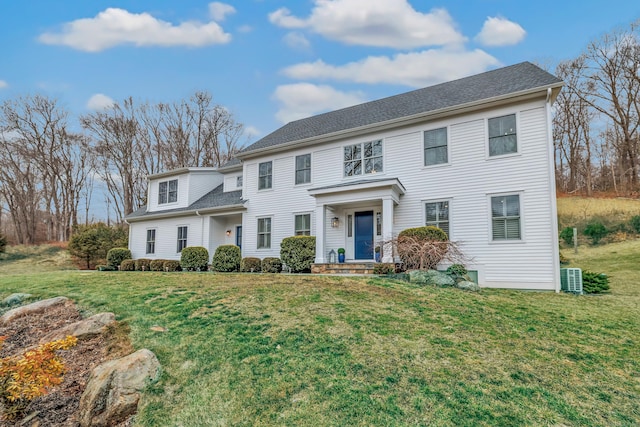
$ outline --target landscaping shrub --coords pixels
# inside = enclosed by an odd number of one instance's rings
[[[156,272],[160,271],[164,271],[164,266],[165,260],[161,259],[152,259],[150,263],[150,271],[156,271]]]
[[[403,263],[404,268],[408,270],[419,269],[434,269],[446,256],[450,246],[446,233],[437,227],[431,226],[423,226],[425,227],[409,228],[400,232],[397,239],[397,251]]]
[[[595,221],[588,224],[585,228],[583,232],[585,235],[591,238],[594,245],[598,244],[601,239],[606,236],[608,232],[606,227],[599,221]]]
[[[1,253],[5,252],[7,243],[7,239],[6,238],[1,232],[0,234],[0,253]]]
[[[239,271],[241,259],[241,251],[239,247],[235,245],[222,245],[217,248],[213,258],[211,267],[213,271],[222,272],[230,272]]]
[[[559,237],[568,245],[573,245],[573,227],[566,227],[560,232]]]
[[[172,272],[181,271],[180,261],[174,260],[165,260],[163,266],[165,271],[168,272]]]
[[[99,271],[117,271],[118,269],[118,268],[108,265],[99,265],[95,268]]]
[[[373,269],[374,274],[384,275],[388,274],[392,274],[395,273],[395,265],[392,263],[376,263],[374,266],[374,271]]]
[[[126,259],[128,260],[123,260],[120,265],[120,271],[135,271],[135,261],[131,259]]]
[[[279,258],[275,257],[267,257],[262,260],[262,273],[280,273],[282,270],[282,262]]]
[[[559,254],[559,260],[560,264],[567,264],[571,261],[561,252]]]
[[[128,259],[132,259],[131,251],[127,248],[121,247],[117,247],[119,248],[114,248],[110,249],[107,253],[107,265],[116,269],[118,269],[122,261]]]
[[[209,255],[208,251],[205,247],[197,246],[193,246],[191,247],[187,247],[182,250],[180,264],[183,271],[208,271]]]
[[[283,263],[287,265],[292,273],[309,272],[311,271],[311,264],[315,261],[316,244],[316,240],[315,236],[291,236],[283,239],[281,243],[280,257]]]
[[[136,260],[135,261],[135,270],[138,271],[150,271],[150,267],[151,259],[141,258]]]
[[[456,281],[461,280],[466,280],[467,278],[468,271],[464,265],[460,264],[453,264],[447,268],[446,273]]]
[[[127,245],[127,230],[120,227],[110,227],[103,223],[97,223],[86,226],[79,226],[74,229],[74,232],[69,241],[68,250],[71,255],[82,262],[85,268],[90,269],[101,261],[106,260],[107,252],[114,247],[122,247]]]
[[[605,274],[601,273],[597,273],[586,270],[582,272],[583,290],[586,293],[602,293],[606,292],[610,290],[609,277]]]
[[[246,257],[241,260],[240,267],[240,272],[261,272],[261,265],[262,261],[258,258],[254,257]]]
[[[640,215],[635,215],[637,216],[633,216],[630,220],[630,224],[633,229],[636,233],[640,233]],[[0,251],[1,253],[1,248]]]

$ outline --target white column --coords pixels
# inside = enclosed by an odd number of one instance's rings
[[[392,240],[393,236],[394,208],[394,201],[390,198],[385,198],[382,202],[382,235],[385,242],[389,242]],[[383,249],[383,256],[381,261],[387,263],[393,262],[393,254],[387,244],[387,247]]]
[[[320,264],[325,262],[325,253],[324,247],[326,219],[325,210],[325,205],[317,205],[315,213],[316,244],[316,252],[315,263]]]

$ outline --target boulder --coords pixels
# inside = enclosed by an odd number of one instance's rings
[[[43,337],[40,341],[41,344],[64,338],[70,335],[75,337],[80,340],[89,338],[104,332],[108,326],[115,323],[115,314],[108,312],[100,313],[83,320],[70,324],[51,332]]]
[[[124,421],[130,416],[136,412],[141,390],[158,378],[160,371],[160,365],[155,355],[150,350],[142,349],[128,356],[101,364],[92,371],[85,390],[80,400],[79,411],[79,419],[81,427],[92,427],[111,426]]]
[[[479,292],[481,290],[480,289],[479,285],[471,281],[462,281],[456,284],[457,288],[461,289],[475,292]]]
[[[455,286],[455,280],[448,275],[444,273],[434,270],[410,270],[409,273],[411,283],[422,285],[449,286]]]
[[[14,293],[3,299],[0,303],[0,305],[5,306],[9,306],[16,305],[21,303],[25,300],[33,296],[31,295],[33,294],[23,293]]]
[[[71,301],[67,298],[62,296],[36,302],[10,310],[0,317],[0,325],[4,325],[18,318],[29,315],[37,314],[45,311],[51,308],[63,305]]]

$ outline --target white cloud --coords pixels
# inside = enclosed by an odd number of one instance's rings
[[[309,50],[311,46],[309,41],[302,33],[296,32],[288,32],[283,38],[284,43],[288,46],[293,49],[302,50]]]
[[[115,104],[114,100],[108,96],[100,93],[92,95],[86,104],[88,109],[97,111],[102,110],[109,108]]]
[[[351,82],[373,84],[385,83],[390,84],[400,84],[413,87],[422,87],[486,71],[490,67],[500,65],[497,59],[483,51],[478,49],[473,51],[443,50],[428,50],[403,54],[397,54],[392,57],[382,56],[371,56],[359,61],[352,62],[339,66],[327,64],[321,60],[297,64],[286,68],[282,71],[286,76],[300,80],[317,79],[346,81]]]
[[[223,3],[217,2],[213,2],[209,4],[209,13],[211,18],[215,21],[223,21],[227,15],[230,15],[236,12],[236,10],[233,6]]]
[[[280,108],[276,114],[276,118],[280,121],[284,123],[311,116],[318,113],[337,109],[359,104],[366,101],[362,93],[356,92],[344,92],[337,90],[330,86],[326,85],[317,85],[309,83],[298,83],[278,86],[273,94],[273,98],[280,103]]]
[[[254,126],[246,126],[244,129],[244,134],[249,138],[257,137],[258,136],[262,134],[262,133],[259,129]]]
[[[498,17],[487,17],[480,32],[475,38],[476,41],[486,46],[500,46],[513,45],[518,43],[524,39],[526,32],[520,25],[507,19]]]
[[[8,87],[8,83],[6,81],[2,80],[0,80],[0,89],[2,89]]]
[[[39,36],[39,41],[46,44],[55,45],[63,45],[87,52],[98,52],[118,45],[127,44],[138,46],[181,46],[198,47],[207,45],[228,43],[231,39],[231,35],[227,33],[215,22],[202,23],[193,21],[185,22],[175,25],[158,19],[147,13],[131,13],[126,10],[115,8],[108,8],[94,17],[75,20],[64,24],[62,30],[57,33],[45,33]]]
[[[386,0],[382,1],[360,0],[315,0],[315,5],[309,17],[303,19],[292,15],[288,9],[281,8],[269,14],[270,22],[278,26],[290,29],[308,29],[330,39],[339,41],[347,44],[399,48],[412,48],[437,45],[458,45],[467,40],[458,30],[451,17],[445,9],[434,9],[427,13],[416,11],[407,0]]]

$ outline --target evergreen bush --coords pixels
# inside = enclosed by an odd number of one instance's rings
[[[126,259],[128,260],[123,260],[120,265],[120,271],[135,271],[135,261],[131,259]]]
[[[209,255],[208,251],[205,247],[197,246],[190,246],[192,247],[187,247],[182,250],[180,264],[183,271],[208,271]]]
[[[311,271],[311,265],[315,261],[316,244],[316,240],[315,236],[291,236],[283,239],[281,243],[280,257],[283,263],[287,265],[292,273],[309,272]]]
[[[568,245],[573,245],[573,227],[566,227],[560,232],[559,237]]]
[[[241,251],[239,247],[235,245],[221,245],[216,250],[213,258],[211,267],[213,271],[222,272],[232,272],[239,271],[241,260]]]
[[[262,273],[280,273],[282,270],[282,262],[280,258],[274,257],[267,257],[262,260]]]
[[[151,259],[141,258],[136,260],[135,261],[135,270],[138,271],[150,271],[150,267]]]
[[[161,259],[152,259],[150,263],[150,271],[156,271],[156,272],[160,271],[164,271],[164,264],[165,260]]]
[[[240,269],[241,272],[257,272],[255,273],[261,272],[261,263],[262,263],[260,259],[255,257],[246,257],[241,260]]]
[[[164,270],[167,272],[172,272],[181,271],[180,261],[174,260],[165,260],[163,264]]]
[[[640,215],[635,215],[637,216],[633,216],[630,220],[630,224],[633,229],[636,233],[640,233]],[[1,249],[0,251],[1,253]]]
[[[120,247],[110,249],[107,253],[107,265],[116,269],[118,269],[122,261],[128,259],[132,259],[131,251],[128,248]]]
[[[97,223],[86,226],[79,226],[74,229],[74,232],[69,241],[68,250],[71,255],[82,262],[85,268],[90,269],[95,265],[99,263],[104,264],[109,250],[115,247],[124,247],[127,243],[127,230],[120,227],[110,227],[103,223]]]
[[[583,290],[586,293],[602,293],[606,292],[610,290],[609,277],[605,274],[601,273],[597,273],[586,270],[582,272]]]
[[[591,238],[594,245],[598,244],[601,239],[606,236],[608,232],[607,229],[603,223],[599,221],[595,221],[588,224],[583,232],[586,236]]]
[[[373,274],[384,275],[391,274],[395,273],[395,265],[392,263],[376,263],[374,266]]]

